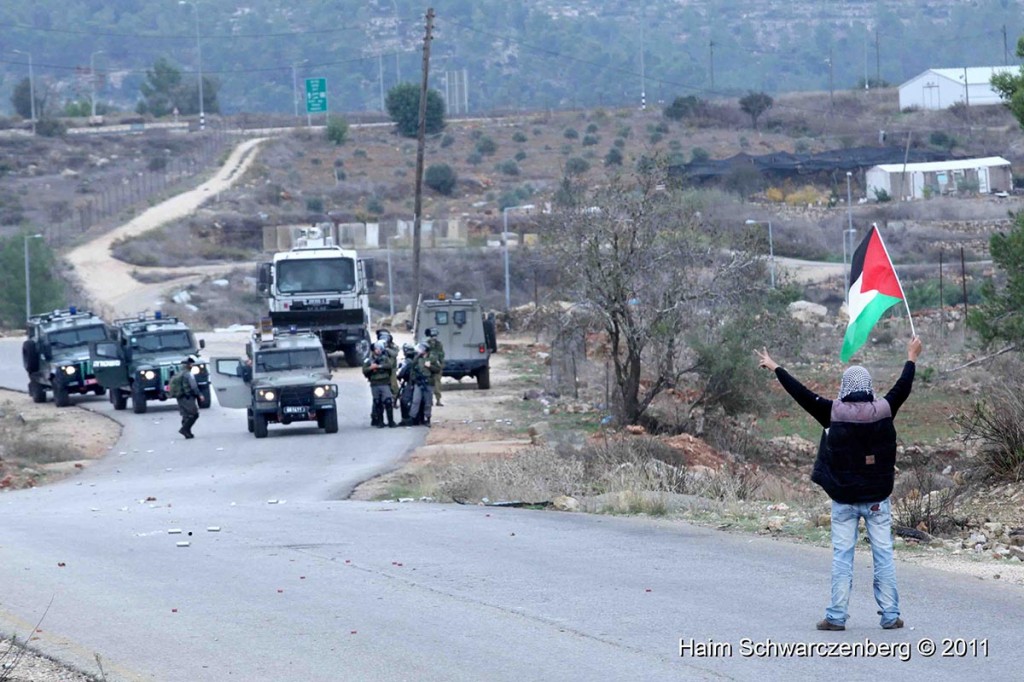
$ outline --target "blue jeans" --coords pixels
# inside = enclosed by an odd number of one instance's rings
[[[890,500],[875,503],[845,504],[832,501],[831,524],[831,535],[833,547],[833,559],[831,575],[831,603],[826,612],[826,619],[834,624],[845,625],[848,614],[848,605],[853,579],[853,566],[859,518],[864,518],[873,558],[873,578],[874,596],[881,614],[881,622],[883,626],[893,622],[900,616],[898,595],[894,567]]]

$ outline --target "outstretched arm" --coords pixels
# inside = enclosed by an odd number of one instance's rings
[[[773,360],[765,347],[760,351],[755,350],[760,366],[774,372],[781,385],[799,405],[820,423],[826,429],[830,424],[832,401],[821,397],[807,388]]]
[[[885,399],[889,404],[894,418],[899,409],[910,395],[916,371],[916,362],[922,350],[922,341],[915,335],[907,344],[907,359],[900,377],[894,385],[886,395]]]

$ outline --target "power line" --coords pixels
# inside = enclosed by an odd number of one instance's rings
[[[19,29],[32,32],[53,33],[73,35],[80,35],[101,38],[136,38],[150,40],[154,39],[165,40],[194,40],[194,34],[127,33],[123,33],[56,28],[49,28],[37,27],[29,25],[0,22],[0,28]],[[202,38],[206,39],[227,40],[239,38],[245,39],[279,37],[300,37],[310,35],[328,34],[355,31],[366,31],[367,26],[345,26],[336,28],[314,29],[259,33],[201,34]]]

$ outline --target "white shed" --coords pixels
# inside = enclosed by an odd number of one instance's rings
[[[901,110],[911,107],[934,110],[946,108],[958,102],[964,102],[973,105],[989,105],[1002,103],[999,94],[991,87],[990,80],[995,73],[1008,72],[1020,73],[1021,66],[995,66],[991,67],[946,68],[930,69],[907,81],[899,86],[899,106]]]
[[[1002,157],[987,157],[936,162],[900,164],[883,164],[872,167],[866,173],[867,197],[873,198],[883,191],[894,199],[919,199],[927,196],[948,195],[960,192],[974,192],[983,193],[1008,192],[1012,187],[1012,171],[1010,162]]]

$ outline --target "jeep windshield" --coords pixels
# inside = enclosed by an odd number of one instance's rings
[[[276,285],[281,294],[293,294],[333,292],[339,293],[352,291],[355,286],[355,264],[353,258],[340,258],[319,259],[283,260],[278,263],[276,269]]]
[[[170,331],[153,332],[138,334],[132,337],[132,347],[143,352],[180,351],[192,352],[195,348],[195,344],[188,331],[180,330],[168,330]]]
[[[306,349],[267,351],[257,353],[255,362],[256,372],[271,372],[308,369],[326,370],[325,358],[321,350],[314,348]]]
[[[72,328],[49,332],[47,335],[47,339],[53,348],[69,348],[86,345],[94,341],[101,341],[107,339],[107,332],[105,327],[101,325],[92,325],[94,326]]]

